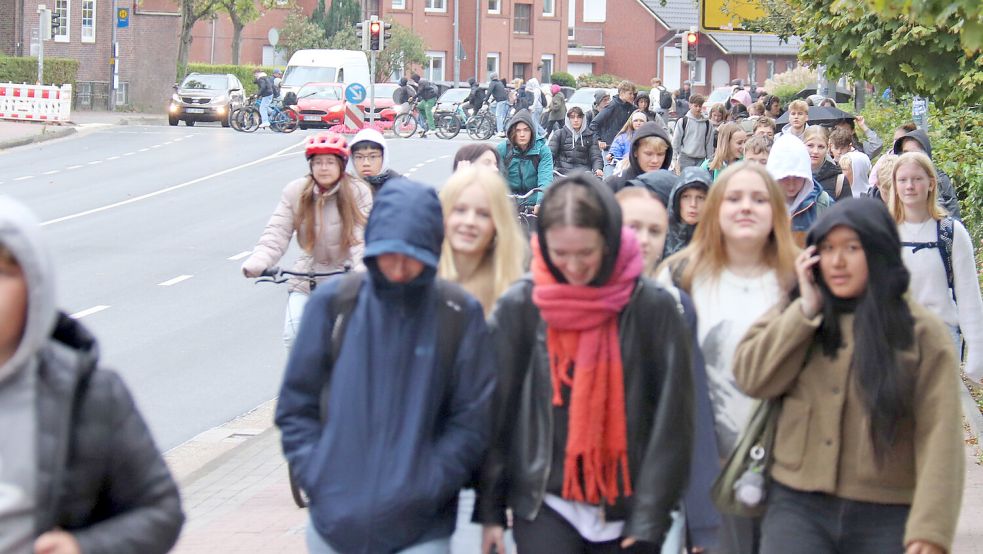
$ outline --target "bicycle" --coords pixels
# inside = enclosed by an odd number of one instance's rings
[[[269,107],[269,126],[274,132],[291,133],[299,127],[300,116],[293,107],[283,106],[279,98],[274,98]],[[246,132],[252,132],[259,128],[262,119],[260,110],[261,98],[256,98],[251,104],[242,109],[242,124],[236,129]]]
[[[252,132],[259,128],[261,121],[260,111],[251,109],[258,100],[257,95],[251,95],[244,104],[231,112],[230,117],[230,125],[234,130],[242,132]]]
[[[396,136],[403,138],[408,138],[414,135],[420,127],[426,128],[426,124],[420,120],[421,115],[418,106],[419,100],[415,99],[409,101],[409,110],[397,116],[393,122],[393,131]]]
[[[327,272],[296,272],[275,267],[269,268],[263,271],[260,277],[256,278],[255,283],[269,283],[280,284],[288,282],[290,277],[297,277],[306,278],[312,294],[318,283],[318,278],[322,278],[342,275],[351,271],[351,265],[346,265],[341,271]],[[288,467],[288,475],[292,498],[299,508],[306,508],[309,504],[309,500],[306,494],[299,486],[292,469]],[[320,416],[323,423],[326,414],[327,398],[329,389],[325,387],[322,391],[320,399]]]
[[[468,118],[465,124],[466,131],[471,139],[476,140],[488,140],[496,133],[497,127],[495,114],[491,113],[490,106],[486,103],[477,113]]]
[[[435,122],[435,132],[441,139],[449,140],[457,136],[462,128],[464,119],[466,118],[463,108],[460,104],[456,104],[453,111],[436,113],[434,114]]]
[[[539,193],[543,192],[544,188],[540,187],[536,187],[523,194],[511,194],[507,195],[515,204],[519,223],[528,238],[536,232],[538,216],[537,211]]]

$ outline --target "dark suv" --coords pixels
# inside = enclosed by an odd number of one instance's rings
[[[175,92],[172,96],[168,108],[169,124],[175,127],[182,119],[187,126],[192,126],[198,121],[219,121],[224,128],[230,125],[229,113],[242,106],[244,101],[243,85],[234,74],[209,74],[191,73],[179,84],[174,85]]]

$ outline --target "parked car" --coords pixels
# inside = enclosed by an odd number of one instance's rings
[[[187,126],[192,126],[199,121],[216,121],[226,128],[230,125],[229,115],[232,111],[242,106],[244,102],[243,85],[234,74],[213,74],[191,73],[179,84],[174,84],[174,90],[168,110],[168,118],[170,126],[177,126],[179,121],[184,121]]]
[[[438,99],[434,109],[435,112],[452,112],[456,110],[457,105],[461,104],[470,95],[470,87],[463,87],[459,88],[450,88],[443,92]]]
[[[299,125],[301,129],[316,127],[329,127],[343,123],[345,106],[344,95],[344,83],[307,83],[300,88],[297,94],[297,104],[296,108],[301,118]]]
[[[728,85],[726,86],[718,87],[713,90],[707,98],[703,111],[705,117],[708,113],[710,108],[715,104],[723,104],[726,108],[730,109],[730,99],[735,89],[732,85]]]
[[[581,108],[586,113],[593,109],[595,91],[600,90],[604,90],[613,97],[617,95],[617,89],[614,88],[584,87],[575,90],[568,98],[566,102],[567,111],[576,106]]]
[[[394,120],[395,114],[393,96],[394,92],[400,86],[396,83],[375,83],[375,113],[378,114],[378,119],[390,121]],[[359,104],[367,115],[370,111],[370,98],[367,97],[364,101]]]

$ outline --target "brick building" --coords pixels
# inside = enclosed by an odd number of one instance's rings
[[[659,0],[617,0],[616,10],[614,1],[600,0],[564,0],[567,4],[569,45],[567,69],[574,75],[607,73],[624,77],[641,84],[648,84],[651,78],[659,75],[669,89],[679,88],[682,81],[690,78],[689,64],[681,62],[678,33],[698,25],[697,4],[691,0],[667,0],[665,7]],[[777,36],[762,34],[748,35],[724,33],[701,33],[693,87],[696,92],[706,93],[735,79],[751,80],[761,86],[767,78],[795,66],[800,42],[794,38],[783,44]]]
[[[309,16],[317,6],[317,0],[295,0],[291,2],[274,3],[272,8],[267,9],[257,3],[261,16],[243,28],[240,44],[239,64],[248,65],[285,66],[287,60],[269,44],[268,33],[271,28],[282,29],[293,3]],[[227,13],[219,12],[214,18],[198,21],[194,26],[192,32],[193,41],[189,53],[189,61],[193,62],[219,64],[230,64],[232,60],[233,25]]]
[[[37,45],[31,39],[36,35],[39,22],[38,5],[42,4],[61,14],[62,26],[51,40],[44,43],[45,56],[71,58],[79,61],[75,97],[75,107],[105,109],[108,105],[108,95],[111,72],[110,60],[112,56],[112,27],[116,22],[111,0],[13,0],[22,4],[14,15],[22,38],[20,55],[36,55]],[[119,45],[119,86],[116,99],[117,104],[153,111],[161,110],[171,94],[175,76],[180,17],[176,2],[172,0],[117,0],[117,7],[129,10],[129,27],[118,29],[117,38]]]

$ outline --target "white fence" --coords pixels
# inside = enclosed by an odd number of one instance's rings
[[[0,83],[0,119],[31,121],[65,122],[69,120],[71,112],[72,96],[72,86],[68,84],[60,86],[45,86],[5,83]]]

